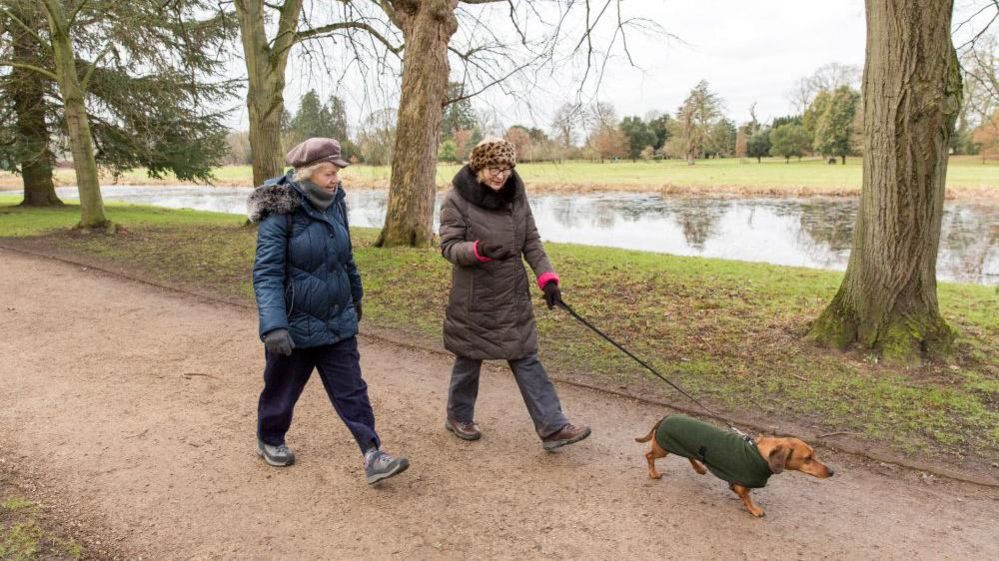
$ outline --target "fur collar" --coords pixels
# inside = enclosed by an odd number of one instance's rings
[[[308,204],[302,191],[302,187],[291,179],[293,172],[289,172],[286,176],[267,180],[263,185],[254,189],[247,201],[247,214],[250,221],[254,223],[258,223],[271,214],[291,214],[301,207]],[[341,185],[339,185],[334,200],[333,205],[338,204],[346,196]]]
[[[470,203],[488,210],[498,210],[505,207],[524,194],[524,184],[515,169],[504,185],[499,191],[495,191],[489,187],[479,182],[475,174],[466,164],[459,171],[452,180],[453,186],[464,199]]]
[[[253,191],[247,201],[247,212],[249,220],[254,223],[258,223],[271,214],[290,214],[302,205],[302,196],[287,183],[272,183],[268,182]]]

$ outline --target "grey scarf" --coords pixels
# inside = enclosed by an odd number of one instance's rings
[[[304,189],[305,195],[311,204],[317,209],[324,212],[333,202],[337,191],[330,192],[309,180],[305,180],[300,182]],[[340,189],[338,184],[337,189]]]

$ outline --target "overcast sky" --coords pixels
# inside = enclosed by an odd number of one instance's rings
[[[631,67],[619,49],[609,65],[599,93],[599,99],[614,104],[619,118],[629,115],[644,116],[650,109],[673,113],[693,87],[703,78],[724,101],[727,115],[739,123],[749,120],[750,104],[757,102],[757,116],[763,121],[794,112],[787,94],[796,81],[830,62],[863,67],[865,46],[864,0],[766,0],[754,3],[725,0],[630,0],[624,3],[630,15],[641,15],[655,21],[678,40],[630,34],[629,46],[638,68]],[[478,110],[491,108],[504,126],[519,124],[549,129],[551,112],[561,103],[572,100],[579,68],[568,68],[539,80],[531,94],[535,106],[529,112],[520,101],[493,91],[476,98],[473,103]],[[334,92],[346,99],[352,124],[357,124],[373,106],[394,106],[395,99],[366,100],[359,87],[324,76],[305,79],[293,56],[285,98],[288,109],[294,113],[303,92],[315,87],[324,98]],[[991,0],[956,0],[954,25]],[[245,129],[247,125],[245,105],[233,115],[232,126]],[[975,30],[974,26],[967,26],[954,36],[957,43]],[[977,19],[979,30],[991,17],[992,10]],[[243,70],[241,60],[234,62],[234,74]],[[505,18],[503,10],[495,10],[496,17]]]

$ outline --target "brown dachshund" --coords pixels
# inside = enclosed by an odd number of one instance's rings
[[[751,440],[684,415],[670,415],[660,420],[647,435],[636,439],[637,443],[651,441],[651,450],[645,454],[651,479],[660,479],[661,475],[656,469],[654,461],[673,453],[688,458],[695,471],[700,474],[706,474],[705,467],[718,477],[729,482],[729,486],[740,498],[750,513],[757,517],[765,516],[764,510],[755,505],[750,496],[751,489],[764,487],[770,475],[789,470],[799,471],[815,477],[824,479],[833,475],[833,470],[816,459],[813,448],[798,438],[757,437]]]

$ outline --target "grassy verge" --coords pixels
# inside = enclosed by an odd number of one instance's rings
[[[83,555],[83,548],[72,539],[65,539],[51,529],[52,523],[42,512],[38,506],[22,497],[5,492],[0,492],[0,559],[14,561],[52,560],[56,561],[81,559]]]
[[[845,431],[903,452],[942,458],[967,457],[980,467],[999,460],[999,291],[994,287],[943,283],[938,290],[945,319],[959,332],[957,355],[949,362],[906,369],[879,364],[870,356],[821,351],[802,341],[808,324],[831,298],[841,279],[840,273],[723,260],[666,256],[658,254],[550,243],[546,247],[562,278],[565,299],[587,318],[694,393],[741,416],[785,420],[823,432]],[[26,243],[121,266],[156,281],[208,290],[225,297],[253,303],[249,274],[253,256],[256,230],[243,226],[241,217],[110,204],[109,217],[127,229],[115,237],[65,231],[78,217],[77,207],[40,211],[19,209],[0,199],[0,237],[29,237]],[[372,246],[376,230],[355,229],[355,255],[365,280],[365,323],[438,340],[449,285],[450,265],[433,249],[378,250]],[[602,386],[638,388],[654,397],[684,402],[663,385],[649,384],[643,371],[566,315],[537,307],[542,356],[553,371],[584,377]]]
[[[823,159],[810,158],[786,163],[781,158],[765,158],[760,164],[751,159],[700,160],[694,167],[675,160],[647,162],[605,162],[569,161],[562,163],[521,163],[517,168],[534,191],[658,191],[699,194],[834,195],[859,193],[862,176],[862,158],[850,158],[846,165],[827,165]],[[951,196],[999,198],[999,161],[984,162],[978,157],[956,156],[949,159],[947,184]],[[343,171],[344,182],[354,188],[372,187],[383,188],[388,185],[390,171],[388,166],[354,165]],[[226,166],[215,170],[215,184],[226,186],[252,186],[252,169],[248,166]],[[177,180],[169,176],[159,180],[149,178],[143,169],[127,171],[116,181],[123,184],[178,184]],[[439,164],[437,178],[439,187],[446,187],[459,167],[453,164]],[[72,169],[57,169],[56,180],[63,185],[75,185],[75,175]],[[0,173],[0,186],[19,188],[21,179],[7,173]],[[104,177],[103,181],[109,185],[114,178]]]

